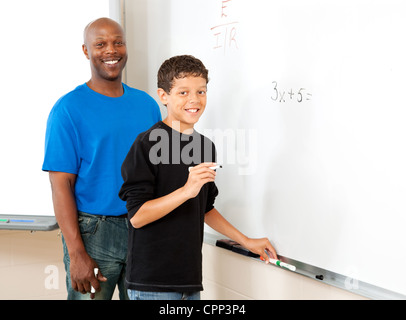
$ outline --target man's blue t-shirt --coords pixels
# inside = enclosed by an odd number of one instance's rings
[[[45,142],[45,155],[42,170],[47,171],[55,171],[76,174],[75,194],[78,211],[99,215],[117,216],[127,213],[125,203],[117,196],[123,182],[121,175],[121,166],[131,146],[139,133],[147,130],[161,119],[159,107],[155,100],[146,93],[123,84],[124,93],[121,97],[115,98],[102,95],[90,89],[87,84],[83,84],[59,99],[51,111],[48,119]]]

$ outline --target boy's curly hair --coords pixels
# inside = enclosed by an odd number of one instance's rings
[[[190,55],[182,55],[176,56],[166,60],[161,66],[158,72],[158,76],[157,77],[158,81],[157,86],[169,94],[173,86],[173,80],[178,79],[184,78],[190,76],[198,77],[202,77],[205,79],[207,84],[209,82],[208,71],[202,62],[198,59]]]

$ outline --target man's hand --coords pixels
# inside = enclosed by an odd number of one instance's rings
[[[100,268],[96,278],[94,272],[94,268],[98,268],[96,263],[86,252],[82,253],[71,254],[70,269],[71,280],[73,289],[83,294],[91,293],[91,298],[92,300],[96,294],[91,292],[91,287],[93,287],[97,293],[101,290],[99,281],[107,281],[107,278],[104,277],[100,271]]]

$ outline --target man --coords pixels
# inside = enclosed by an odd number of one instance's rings
[[[120,169],[125,156],[137,135],[161,119],[158,105],[149,95],[122,83],[122,73],[127,61],[126,39],[122,27],[112,19],[102,18],[91,23],[85,28],[84,37],[83,52],[90,62],[91,70],[91,79],[59,99],[50,113],[47,125],[43,171],[49,171],[55,215],[63,235],[64,259],[67,276],[68,299],[111,299],[117,284],[121,300],[128,298],[124,285],[128,232],[127,209],[118,196],[122,181]],[[99,270],[95,276],[95,268]],[[96,293],[91,293],[93,287]]]

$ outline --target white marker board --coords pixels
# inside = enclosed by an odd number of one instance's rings
[[[0,145],[1,149],[0,166],[0,215],[26,215],[54,216],[48,173],[41,171],[43,161],[46,124],[50,110],[60,97],[90,79],[90,65],[82,51],[83,37],[83,30],[88,23],[96,18],[109,16],[110,0],[74,0],[64,1],[42,0],[23,0],[21,1],[2,1],[0,5],[0,26],[3,36],[0,54],[2,65],[2,82],[0,98]]]
[[[156,72],[164,59],[177,54],[191,54],[201,59],[210,70],[210,78],[207,108],[197,127],[200,132],[213,136],[224,168],[218,171],[217,182],[220,192],[216,205],[217,209],[242,231],[252,237],[268,236],[281,255],[406,295],[406,273],[402,271],[406,263],[406,150],[405,146],[406,132],[406,43],[404,39],[406,2],[393,0],[365,1],[346,0],[342,1],[199,0],[149,0],[126,5],[132,21],[127,20],[127,27],[144,26],[131,31],[137,43],[132,50],[132,68],[139,71],[134,77],[152,93],[156,91]]]

